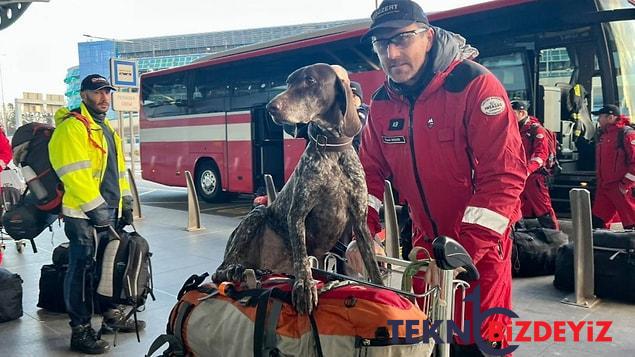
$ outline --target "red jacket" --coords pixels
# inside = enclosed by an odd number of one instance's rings
[[[549,146],[546,131],[537,118],[529,116],[520,128],[521,137],[526,156],[528,175],[536,172],[545,165],[549,155]]]
[[[516,118],[511,110],[505,89],[492,73],[471,60],[453,61],[443,72],[437,72],[411,107],[409,101],[386,84],[375,93],[367,125],[364,130],[360,158],[365,170],[369,196],[369,205],[377,210],[383,196],[384,180],[390,178],[400,197],[408,203],[413,221],[413,244],[428,247],[435,236],[444,235],[455,238],[465,247],[476,263],[490,249],[500,245],[505,232],[520,216],[520,195],[523,189],[527,171]]]
[[[629,130],[624,136],[623,144],[618,144],[618,139],[620,132],[624,130],[624,124],[620,123],[616,125],[609,125],[600,136],[596,151],[597,183],[597,187],[610,186],[620,183],[624,189],[630,189],[635,188],[635,130]]]
[[[0,160],[1,160],[6,164],[4,165],[8,165],[12,159],[12,151],[11,146],[7,137],[2,129],[0,129]],[[3,169],[0,165],[0,171],[4,170]]]

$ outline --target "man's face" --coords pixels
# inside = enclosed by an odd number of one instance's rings
[[[605,128],[610,125],[615,124],[617,116],[610,114],[599,114],[598,118],[598,122],[599,122],[601,128]]]
[[[398,29],[390,29],[379,32],[373,38],[373,48],[379,58],[383,70],[391,80],[397,83],[408,85],[413,85],[418,78],[417,75],[423,66],[425,62],[427,55],[431,47],[434,34],[432,29],[423,30],[417,23]]]
[[[514,113],[516,117],[517,121],[519,121],[519,122],[524,119],[527,115],[527,111],[523,110],[513,110]]]
[[[83,102],[89,107],[96,112],[102,114],[106,113],[110,107],[111,99],[111,92],[110,88],[105,88],[97,90],[86,90],[80,93]]]

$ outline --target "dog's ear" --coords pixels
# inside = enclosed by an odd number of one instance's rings
[[[336,72],[337,76],[335,85],[337,103],[342,114],[342,134],[348,137],[353,137],[358,134],[362,127],[362,124],[357,111],[353,98],[353,94],[348,77],[343,78]]]

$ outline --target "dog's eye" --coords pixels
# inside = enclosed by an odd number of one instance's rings
[[[305,79],[306,84],[311,85],[315,84],[317,82],[316,79],[310,76],[306,76]]]

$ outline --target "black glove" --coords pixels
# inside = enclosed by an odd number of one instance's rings
[[[119,222],[119,226],[123,227],[124,226],[128,225],[132,225],[134,220],[133,217],[133,198],[130,196],[124,196],[122,199],[122,213]]]
[[[95,208],[84,213],[89,217],[89,219],[92,225],[97,226],[106,226],[110,225],[111,221],[111,211],[106,203],[102,203],[102,204]]]

